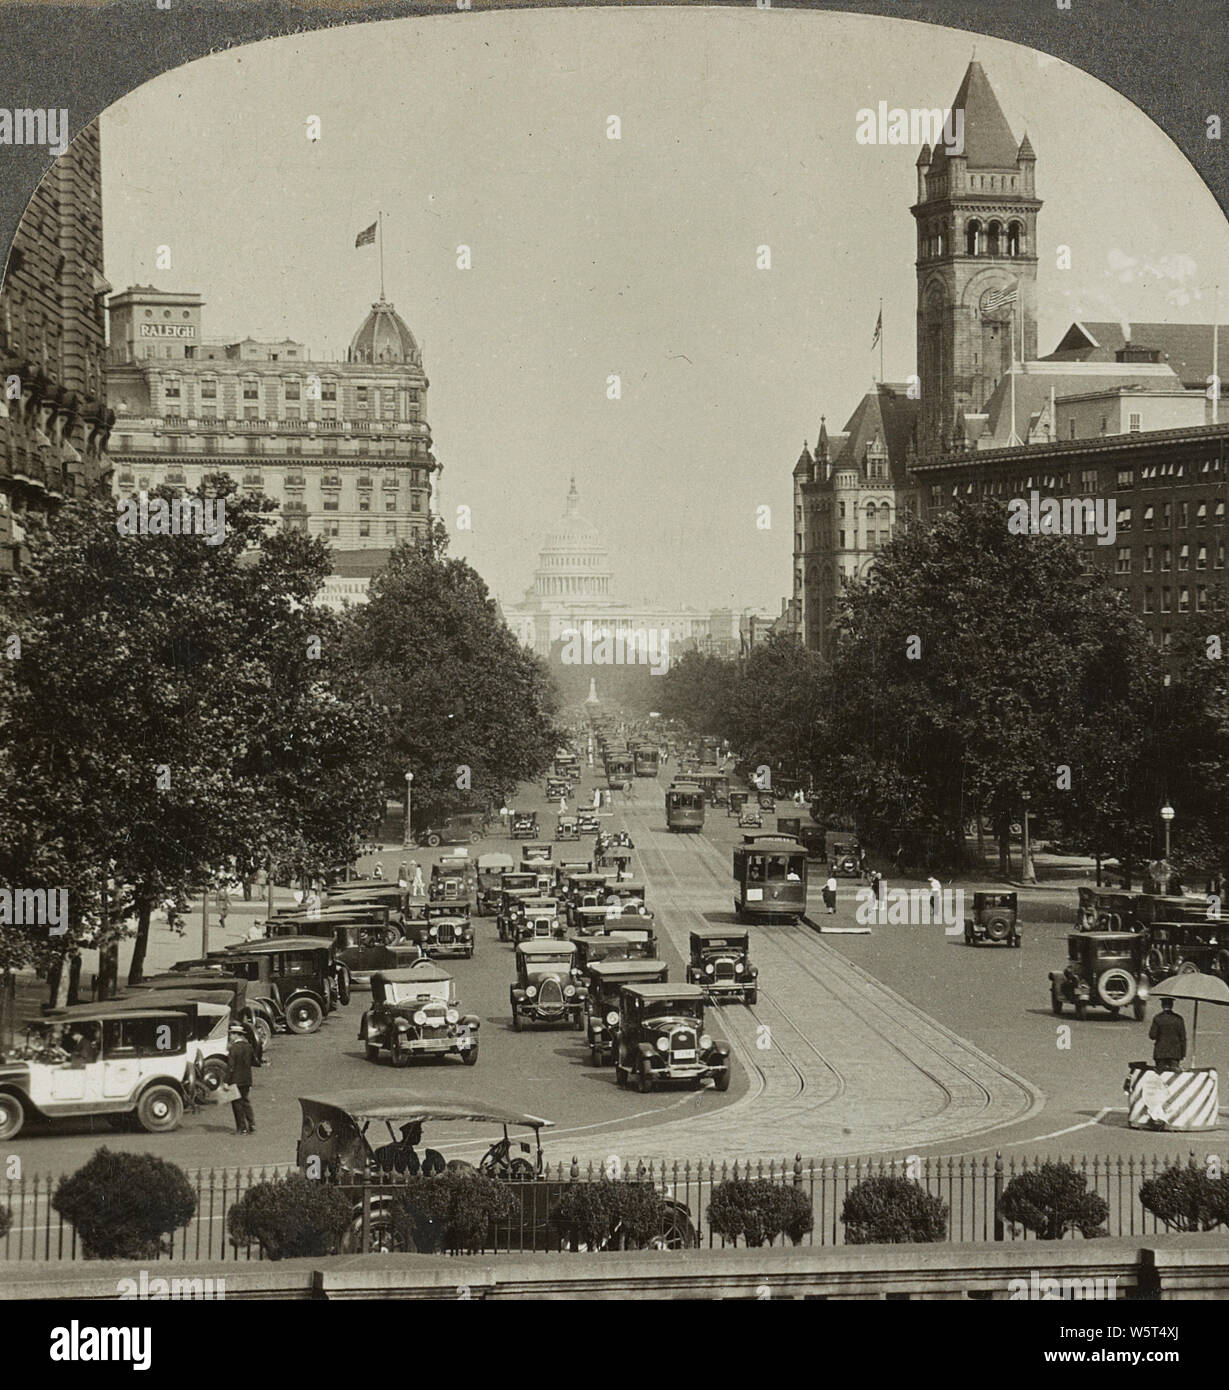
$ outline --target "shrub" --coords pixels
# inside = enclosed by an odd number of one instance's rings
[[[865,1179],[855,1185],[846,1196],[842,1211],[847,1244],[934,1243],[946,1240],[948,1207],[940,1198],[929,1193],[919,1182],[899,1176],[881,1175]]]
[[[171,1252],[166,1237],[190,1222],[196,1212],[196,1198],[186,1174],[177,1166],[153,1155],[113,1152],[103,1146],[81,1169],[59,1181],[52,1199],[53,1208],[76,1229],[85,1259],[145,1259]]]
[[[553,1215],[554,1221],[572,1241],[591,1250],[641,1249],[664,1232],[670,1222],[664,1198],[652,1184],[634,1181],[612,1181],[604,1177],[596,1181],[574,1181],[564,1191]]]
[[[0,1240],[4,1239],[7,1235],[12,1223],[12,1216],[10,1210],[5,1207],[0,1207]]]
[[[248,1189],[230,1210],[227,1223],[230,1238],[237,1245],[259,1244],[270,1260],[334,1254],[352,1219],[351,1202],[335,1188],[296,1173],[255,1185]]]
[[[999,1203],[999,1215],[1007,1221],[1021,1226],[1045,1240],[1061,1240],[1070,1230],[1077,1229],[1086,1239],[1108,1234],[1103,1228],[1109,1216],[1108,1204],[1095,1192],[1087,1190],[1084,1176],[1071,1165],[1059,1162],[1047,1162],[1040,1167],[1017,1175],[1007,1184]]]
[[[760,1247],[785,1233],[795,1245],[813,1228],[814,1220],[809,1195],[801,1188],[764,1179],[731,1179],[718,1184],[713,1189],[708,1210],[708,1221],[713,1231],[735,1244],[740,1236],[748,1247]]]
[[[1222,1179],[1210,1177],[1206,1169],[1191,1165],[1176,1165],[1163,1170],[1160,1174],[1141,1183],[1139,1193],[1141,1204],[1170,1229],[1186,1232],[1209,1231],[1220,1225],[1229,1224],[1229,1184]]]
[[[517,1200],[504,1182],[475,1173],[448,1173],[434,1176],[410,1178],[398,1193],[393,1212],[395,1230],[406,1249],[427,1253],[445,1250],[474,1252],[485,1248],[491,1224],[511,1219],[516,1210]]]

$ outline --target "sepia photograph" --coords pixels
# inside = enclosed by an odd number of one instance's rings
[[[1227,577],[1229,224],[1213,189],[1166,128],[1115,86],[1037,46],[919,19],[755,4],[551,7],[324,20],[162,65],[95,114],[65,92],[0,94],[0,160],[40,150],[0,285],[0,1192],[0,1299],[170,1301],[372,1299],[1125,1303],[1229,1298],[1229,1103],[1218,1083],[1229,1054],[1229,581]],[[1100,1308],[1098,1337],[1038,1336],[1035,1361],[1175,1362],[1176,1323]],[[89,1312],[53,1332],[49,1360],[165,1366],[139,1332]],[[1203,92],[1189,115],[1200,140],[1220,141],[1220,115]]]

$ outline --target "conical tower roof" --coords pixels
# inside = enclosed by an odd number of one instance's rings
[[[964,155],[969,169],[1010,169],[1015,167],[1019,147],[981,64],[975,60],[970,62],[952,105],[952,111],[964,111]],[[949,154],[947,145],[941,140],[935,147],[932,169],[946,164]]]

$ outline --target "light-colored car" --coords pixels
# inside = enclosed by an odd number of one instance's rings
[[[176,1130],[183,1116],[187,1078],[196,1046],[190,1039],[190,1019],[182,1012],[134,1008],[61,1019],[51,1019],[29,1023],[24,1045],[6,1050],[0,1063],[0,1141],[16,1137],[28,1120],[104,1115],[118,1129],[131,1117],[149,1134]]]

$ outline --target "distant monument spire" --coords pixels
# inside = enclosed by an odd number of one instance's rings
[[[585,705],[595,705],[600,703],[599,697],[597,696],[595,678],[591,677],[589,693],[585,701]]]

